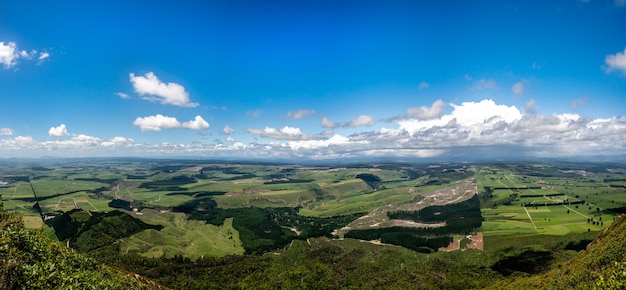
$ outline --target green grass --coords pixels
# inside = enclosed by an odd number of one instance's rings
[[[41,208],[44,214],[52,214],[60,211],[65,212],[73,209],[77,207],[89,211],[109,211],[113,209],[108,206],[110,200],[106,199],[101,199],[90,193],[84,192],[74,192],[76,193],[67,194],[51,198],[44,199],[39,202]]]
[[[90,190],[94,190],[107,185],[102,183],[90,181],[68,180],[43,179],[37,180],[30,181],[36,193],[38,198],[41,198],[74,191]]]
[[[477,171],[477,177],[479,192],[485,192],[484,187],[532,187],[541,186],[541,189],[518,190],[514,189],[502,189],[494,190],[492,200],[497,202],[515,192],[519,196],[508,205],[499,205],[495,208],[483,208],[482,210],[485,221],[483,225],[484,234],[488,236],[513,234],[518,233],[533,233],[557,235],[562,235],[600,230],[609,226],[614,215],[605,211],[606,208],[619,207],[624,197],[615,190],[602,183],[600,178],[594,176],[576,179],[569,177],[538,177],[526,175],[519,175],[510,170],[492,167]],[[560,206],[545,206],[545,204],[557,203],[566,199],[571,202],[582,200],[589,204],[584,204]],[[602,217],[602,222],[595,225],[587,221],[590,217],[597,221]],[[535,206],[527,206],[525,211],[521,204],[532,204]],[[556,193],[564,194],[559,196],[544,196]],[[530,195],[545,195],[539,197]],[[530,222],[531,217],[534,226]]]
[[[187,220],[184,213],[157,213],[146,217],[138,216],[148,223],[161,225],[165,228],[159,231],[155,230],[147,230],[120,241],[120,250],[124,253],[134,252],[146,257],[173,257],[177,255],[188,257],[193,259],[206,256],[220,257],[230,255],[243,254],[244,250],[240,240],[238,231],[233,228],[232,223],[232,218],[226,219],[222,226],[216,226],[197,220]]]

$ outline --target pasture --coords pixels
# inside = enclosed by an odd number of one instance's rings
[[[350,229],[364,229],[414,225],[387,218],[386,212],[402,210],[410,211],[438,200],[440,192],[468,192],[462,185],[470,181],[471,192],[479,195],[483,220],[481,228],[487,241],[507,236],[532,235],[546,235],[565,236],[578,233],[596,232],[610,226],[618,208],[626,209],[625,171],[580,164],[495,163],[491,164],[377,164],[334,167],[269,164],[228,164],[189,160],[100,160],[96,161],[52,162],[34,166],[24,165],[4,170],[0,180],[8,180],[0,186],[5,209],[23,214],[27,226],[42,228],[41,215],[49,217],[77,208],[94,212],[109,212],[121,202],[128,213],[149,223],[163,225],[162,231],[148,230],[123,241],[123,251],[135,252],[147,257],[168,257],[185,253],[194,257],[205,255],[219,256],[242,253],[244,249],[231,216],[218,225],[204,223],[218,210],[235,210],[239,208],[260,208],[272,213],[276,220],[279,212],[289,209],[290,222],[283,225],[283,230],[297,232],[311,226],[310,221],[331,218],[350,223],[345,229],[335,229],[340,236]]]
[[[603,181],[608,178],[621,178],[624,174],[594,173],[583,169],[573,170],[563,170],[542,165],[510,166],[497,166],[492,165],[481,167],[477,172],[477,187],[483,198],[483,229],[485,236],[520,234],[537,234],[562,235],[602,230],[611,224],[616,212],[612,210],[626,205],[626,192],[624,188],[614,187]]]
[[[135,215],[147,223],[160,225],[164,228],[159,231],[151,229],[141,232],[120,241],[120,250],[124,253],[137,253],[146,257],[165,257],[170,258],[177,255],[188,257],[193,259],[205,256],[221,257],[228,255],[238,255],[243,254],[244,250],[237,230],[232,227],[233,218],[226,218],[222,226],[217,226],[198,220],[188,220],[184,213],[159,212],[148,210],[141,215]]]

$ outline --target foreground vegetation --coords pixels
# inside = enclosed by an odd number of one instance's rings
[[[2,201],[0,199],[0,289],[141,289],[147,289],[158,288],[160,285],[145,280],[141,281],[137,277],[114,270],[94,260],[83,256],[49,239],[40,232],[31,230],[24,227],[20,216],[4,211]]]

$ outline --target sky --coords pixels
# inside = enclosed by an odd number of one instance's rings
[[[169,157],[182,156],[310,160],[357,158],[423,159],[450,156],[457,158],[623,156],[626,151],[626,0],[510,1],[158,1],[0,1],[0,158],[27,157]]]

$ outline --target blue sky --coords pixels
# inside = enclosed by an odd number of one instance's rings
[[[75,156],[221,156],[274,158],[413,157],[460,156],[471,154],[467,147],[505,155],[544,157],[624,154],[626,146],[626,0],[566,1],[53,1],[0,1],[0,157]]]

